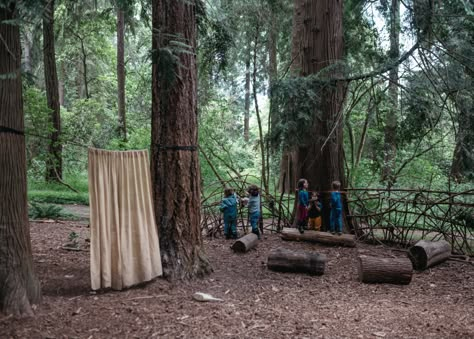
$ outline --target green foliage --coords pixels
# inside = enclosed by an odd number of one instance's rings
[[[68,213],[64,212],[63,208],[57,205],[49,204],[43,204],[34,202],[30,202],[30,206],[28,212],[29,218],[34,219],[71,219],[75,217]]]

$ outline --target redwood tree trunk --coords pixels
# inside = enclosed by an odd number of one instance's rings
[[[397,148],[396,133],[397,135],[398,107],[398,66],[392,68],[389,73],[389,89],[388,89],[390,101],[389,107],[385,120],[384,158],[384,162],[382,170],[382,180],[387,182],[387,186],[392,186],[395,180],[393,176]],[[400,53],[399,41],[400,25],[400,0],[391,0],[390,25],[390,48],[389,55],[391,60],[398,60]]]
[[[310,185],[310,189],[317,189],[323,192],[323,225],[327,226],[329,222],[329,205],[331,185],[332,181],[339,180],[344,188],[345,184],[343,161],[343,121],[342,112],[345,95],[345,83],[337,82],[325,87],[319,94],[321,98],[320,107],[315,108],[312,131],[310,141],[307,145],[299,146],[296,155],[296,162],[298,166],[295,181],[300,177],[308,178]],[[343,0],[320,0],[318,1],[305,1],[303,7],[303,30],[301,44],[301,75],[306,76],[320,72],[324,68],[336,63],[343,58],[343,27],[342,23],[343,11]],[[329,76],[339,76],[337,68],[325,74]]]
[[[204,253],[200,228],[200,170],[197,149],[197,75],[195,54],[178,53],[179,65],[170,63],[171,58],[165,58],[173,36],[181,35],[194,53],[196,44],[196,32],[195,1],[153,0],[152,4],[153,10],[152,18],[153,24],[153,50],[154,54],[152,70],[152,169],[154,204],[159,233],[164,276],[172,280],[192,278],[210,272],[210,266]]]
[[[117,10],[117,69],[118,91],[118,109],[119,131],[120,137],[125,141],[127,140],[126,121],[125,94],[125,73],[124,50],[124,33],[125,29],[124,22],[124,11],[119,8]]]
[[[0,261],[0,309],[3,313],[19,315],[32,315],[31,304],[40,302],[40,287],[39,282],[34,273],[27,211],[26,168],[26,159],[22,97],[22,86],[20,69],[21,57],[20,34],[18,25],[1,23],[6,20],[14,20],[18,17],[15,8],[16,2],[11,1],[7,7],[0,7],[0,35],[2,39],[0,51],[0,74],[9,76],[0,78],[0,197]]]
[[[56,181],[62,179],[62,145],[60,141],[61,126],[58,81],[55,54],[54,21],[54,0],[46,0],[43,18],[43,49],[44,61],[45,83],[48,107],[51,109],[51,116],[50,118],[52,130],[50,134],[49,151],[46,166],[46,181]]]

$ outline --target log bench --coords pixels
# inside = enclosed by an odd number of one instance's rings
[[[321,243],[329,245],[336,245],[350,247],[355,247],[356,243],[355,236],[348,234],[337,235],[333,235],[327,232],[311,231],[312,230],[306,231],[302,234],[295,228],[283,228],[281,233],[281,237],[283,240],[294,241],[304,241]]]
[[[268,256],[267,267],[271,270],[281,272],[288,272],[307,273],[311,275],[320,275],[324,274],[325,266],[327,259],[325,255],[323,254],[299,251],[298,252],[285,249],[277,249],[271,251]]]

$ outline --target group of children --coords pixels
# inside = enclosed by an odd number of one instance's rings
[[[260,240],[260,232],[258,226],[260,215],[260,195],[258,186],[254,185],[250,185],[247,190],[248,194],[248,198],[244,198],[239,203],[239,198],[232,188],[226,188],[224,191],[224,197],[220,205],[220,209],[223,213],[224,223],[224,234],[226,239],[237,239],[238,236],[237,231],[237,205],[240,203],[244,206],[248,205],[249,219],[252,229],[252,233],[256,234]]]
[[[223,213],[224,223],[224,234],[227,239],[238,239],[237,228],[238,203],[243,206],[248,205],[249,221],[253,232],[260,240],[260,231],[258,227],[260,216],[260,196],[258,186],[254,185],[250,185],[247,190],[249,196],[241,200],[231,187],[224,190],[224,197],[220,204],[220,209]],[[322,204],[320,200],[320,195],[315,191],[311,193],[311,198],[308,190],[309,184],[306,179],[300,179],[297,184],[298,190],[298,202],[297,225],[300,233],[304,233],[305,227],[318,231],[321,230],[322,221],[321,217],[322,213]],[[330,224],[329,231],[334,234],[342,235],[342,202],[340,190],[341,183],[335,180],[332,184],[333,191],[331,191],[330,208]]]
[[[308,190],[309,184],[306,179],[300,179],[297,184],[298,192],[298,212],[297,225],[300,233],[304,233],[304,230],[307,224],[309,228],[320,232],[322,221],[321,223],[322,206],[319,194],[313,191],[310,198]],[[342,203],[341,194],[339,191],[341,185],[339,181],[333,181],[332,184],[333,191],[331,192],[330,205],[330,224],[329,231],[334,235],[337,231],[338,236],[342,234]]]

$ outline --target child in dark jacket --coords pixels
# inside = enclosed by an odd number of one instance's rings
[[[220,209],[223,213],[224,221],[224,234],[227,239],[237,239],[237,201],[236,196],[232,188],[226,188],[224,191],[224,197],[220,205]]]
[[[334,181],[332,184],[333,191],[331,193],[331,199],[330,222],[330,232],[334,235],[336,231],[340,236],[342,233],[342,201],[341,194],[339,191],[341,185],[339,181]]]
[[[306,179],[303,178],[298,181],[297,185],[298,191],[298,216],[297,223],[298,229],[300,233],[304,233],[304,229],[306,225],[307,221],[309,204],[309,195],[307,189],[309,185]]]
[[[248,202],[249,218],[252,229],[252,233],[256,234],[259,240],[261,238],[260,233],[258,226],[260,219],[260,204],[261,206],[259,190],[258,186],[254,185],[250,185],[248,189],[249,197]]]
[[[308,213],[308,228],[313,230],[320,231],[321,227],[321,213],[322,205],[319,199],[317,192],[312,192],[312,196],[310,200],[309,208]]]

